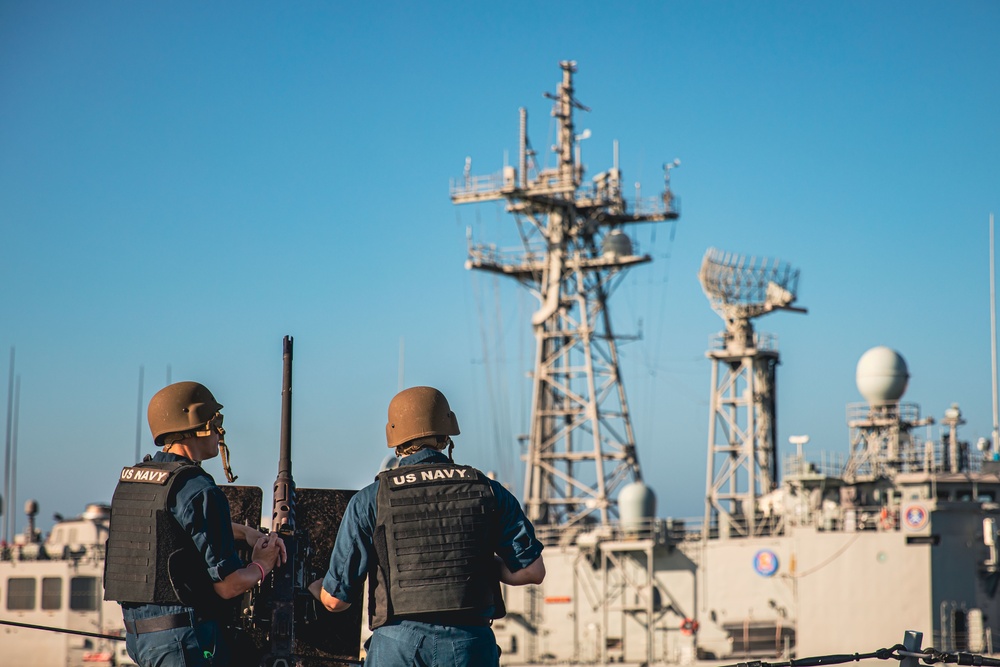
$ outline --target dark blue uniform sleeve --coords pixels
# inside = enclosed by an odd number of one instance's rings
[[[329,567],[323,581],[323,588],[327,593],[344,602],[355,603],[359,601],[364,587],[364,579],[368,571],[373,542],[375,519],[375,502],[378,482],[366,487],[353,496],[348,504],[331,553]]]
[[[510,571],[515,572],[531,564],[541,555],[543,546],[537,539],[532,525],[525,515],[517,499],[502,485],[498,482],[490,480],[497,501],[499,528],[499,539],[496,552]]]
[[[199,475],[185,483],[177,493],[174,514],[183,527],[191,536],[198,550],[204,559],[209,576],[215,582],[221,581],[244,565],[237,553],[228,501],[220,488],[209,478]]]

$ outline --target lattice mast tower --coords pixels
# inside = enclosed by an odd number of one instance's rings
[[[790,305],[795,301],[799,271],[777,260],[747,258],[710,248],[704,257],[698,278],[713,308],[725,320],[726,330],[714,338],[706,354],[712,362],[706,505],[704,533],[707,538],[715,522],[719,537],[758,535],[765,527],[757,518],[758,498],[777,487],[776,416],[776,371],[779,355],[774,336],[754,332],[752,320],[775,310],[807,311]]]
[[[540,305],[531,320],[536,341],[530,433],[527,452],[524,496],[527,514],[537,526],[569,527],[597,513],[600,523],[608,523],[616,512],[616,492],[624,483],[642,479],[620,367],[618,348],[608,309],[608,299],[626,268],[652,260],[649,255],[637,255],[623,228],[632,223],[668,221],[679,217],[677,203],[669,188],[669,172],[680,160],[665,165],[665,188],[659,197],[635,200],[631,208],[622,193],[616,144],[614,166],[583,187],[584,167],[580,159],[579,141],[590,136],[589,130],[575,135],[574,110],[590,111],[575,99],[573,86],[574,62],[562,61],[562,79],[555,94],[545,94],[554,101],[552,113],[558,125],[555,168],[538,169],[527,136],[527,112],[520,108],[520,147],[518,167],[505,166],[500,174],[472,177],[467,159],[465,177],[451,185],[451,200],[456,204],[506,199],[508,212],[513,213],[523,246],[510,252],[498,251],[494,245],[470,244],[467,268],[492,272],[515,278],[538,298]]]

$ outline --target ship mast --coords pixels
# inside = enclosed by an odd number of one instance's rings
[[[608,308],[608,300],[627,267],[651,261],[651,256],[637,254],[623,229],[632,223],[665,221],[679,218],[677,203],[670,191],[667,177],[662,196],[628,204],[622,192],[616,145],[614,167],[595,176],[592,184],[581,186],[585,169],[579,159],[579,141],[589,136],[588,131],[575,135],[574,110],[590,111],[575,99],[573,86],[574,62],[562,61],[562,79],[555,94],[545,94],[555,102],[552,113],[558,122],[557,143],[553,148],[559,161],[554,168],[530,171],[534,155],[527,140],[527,113],[520,109],[520,146],[518,168],[506,165],[501,173],[482,177],[466,176],[451,185],[451,199],[456,204],[506,199],[508,211],[514,214],[524,247],[508,253],[498,251],[495,246],[470,244],[467,268],[487,271],[515,278],[538,298],[540,306],[531,319],[536,343],[531,419],[524,490],[527,515],[537,526],[570,527],[594,515],[604,525],[617,513],[615,493],[624,484],[642,478],[620,366],[617,343]]]
[[[708,449],[707,487],[703,536],[706,540],[713,532],[721,538],[763,535],[770,528],[758,515],[758,499],[777,488],[776,371],[780,359],[775,337],[755,332],[753,320],[771,312],[783,310],[805,313],[805,309],[791,305],[796,301],[799,271],[780,261],[726,253],[710,247],[704,258],[698,275],[703,289],[713,308],[725,322],[726,330],[712,341],[712,347],[706,354],[712,361],[712,371]]]

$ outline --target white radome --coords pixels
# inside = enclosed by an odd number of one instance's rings
[[[870,404],[882,404],[897,401],[902,397],[906,389],[909,377],[905,360],[899,353],[885,346],[877,346],[866,351],[859,360],[856,371],[856,383],[859,391]]]
[[[619,517],[622,528],[627,531],[639,531],[650,526],[656,512],[656,502],[655,493],[641,481],[635,481],[621,488],[618,495]]]

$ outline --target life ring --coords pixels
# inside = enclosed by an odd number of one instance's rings
[[[690,618],[685,618],[682,622],[680,626],[681,633],[686,636],[690,636],[694,634],[698,631],[699,627],[698,621]]]
[[[894,529],[895,527],[894,517],[890,514],[887,508],[883,507],[880,513],[880,524],[883,530],[889,531]]]

